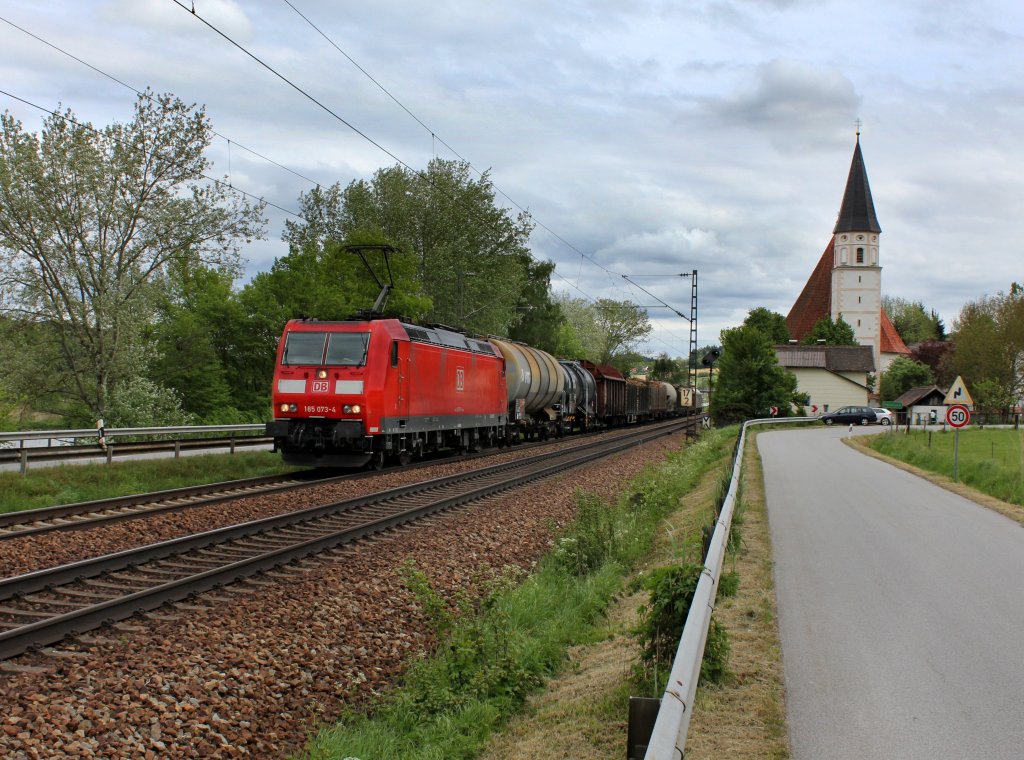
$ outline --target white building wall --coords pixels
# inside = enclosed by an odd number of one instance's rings
[[[808,394],[810,398],[806,411],[812,414],[820,414],[826,411],[833,411],[843,406],[852,405],[868,405],[868,393],[866,387],[866,373],[834,373],[818,368],[800,368],[788,367],[796,375],[798,391]],[[818,410],[812,412],[812,407],[816,405]]]

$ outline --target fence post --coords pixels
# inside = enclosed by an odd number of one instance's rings
[[[24,447],[24,441],[20,453],[20,473],[24,478],[27,474],[28,462],[27,448]]]
[[[174,447],[174,456],[176,459],[180,457],[180,447],[181,443],[180,440],[176,440]]]
[[[113,449],[113,445],[108,445],[105,450],[106,454],[106,463],[111,465],[112,461]]]
[[[233,434],[230,437],[230,453],[233,454],[235,453],[235,449],[236,445],[235,440]]]

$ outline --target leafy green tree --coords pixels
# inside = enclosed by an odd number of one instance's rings
[[[533,225],[525,213],[514,218],[495,203],[495,192],[488,173],[474,180],[468,163],[434,159],[422,174],[397,166],[378,171],[370,181],[354,181],[342,190],[338,185],[309,192],[300,198],[303,222],[287,222],[284,236],[292,252],[321,250],[329,243],[351,239],[354,234],[370,231],[416,257],[420,287],[430,301],[425,320],[463,327],[474,332],[505,335],[521,319],[520,300],[530,274],[528,240]]]
[[[609,299],[598,299],[594,306],[596,314],[596,326],[602,337],[600,345],[600,363],[610,363],[615,356],[632,352],[636,344],[650,333],[652,328],[646,310],[629,301],[620,302]]]
[[[743,324],[754,327],[765,333],[774,344],[786,344],[790,339],[790,335],[784,316],[765,307],[756,307],[749,312]]]
[[[145,93],[137,100],[132,121],[99,129],[77,121],[71,111],[48,116],[40,134],[29,133],[7,112],[0,121],[0,309],[20,319],[46,326],[47,338],[58,349],[59,359],[50,369],[66,378],[65,393],[96,416],[104,416],[112,388],[144,373],[148,355],[141,336],[154,313],[170,267],[203,265],[235,275],[239,270],[238,245],[262,233],[262,204],[251,205],[224,185],[204,180],[209,165],[203,154],[214,133],[203,111],[170,96]],[[24,343],[22,350],[32,354],[36,347]]]
[[[901,356],[893,360],[881,376],[880,383],[880,395],[883,400],[894,400],[911,388],[930,385],[936,381],[931,368],[922,363],[906,357]]]
[[[526,261],[527,279],[520,294],[516,308],[520,313],[518,322],[513,324],[508,334],[511,339],[520,341],[558,356],[567,355],[564,350],[572,346],[566,345],[564,328],[568,325],[566,318],[559,303],[553,299],[550,286],[550,278],[555,266],[553,262],[532,260]]]
[[[109,427],[150,427],[184,425],[194,423],[196,419],[183,410],[176,392],[168,389],[143,376],[137,376],[121,380],[113,390],[104,423]]]
[[[854,346],[858,345],[853,329],[843,318],[841,313],[834,322],[830,316],[823,317],[817,321],[812,329],[800,343],[808,345],[816,344],[819,340],[823,340],[826,345],[843,345]]]
[[[598,315],[593,303],[581,298],[573,298],[564,293],[555,298],[566,320],[564,328],[560,333],[560,341],[565,350],[562,355],[574,358],[583,358],[595,361],[601,353],[604,336],[598,323]]]
[[[1024,398],[1024,291],[1019,284],[1012,283],[1009,293],[1000,293],[993,297],[984,297],[963,307],[953,333],[954,350],[944,357],[944,365],[952,376],[960,375],[970,389],[988,381],[1002,390],[998,393],[991,393],[992,398],[999,396],[1014,399]]]
[[[931,340],[941,340],[944,336],[944,327],[934,310],[930,313],[926,311],[922,302],[911,302],[900,297],[883,296],[881,304],[903,341],[909,345]]]
[[[655,360],[652,365],[650,374],[652,379],[662,380],[675,385],[682,384],[686,384],[688,377],[688,367],[682,358],[672,358],[667,355],[669,354],[662,352]]]
[[[1015,399],[1005,386],[994,380],[982,380],[973,386],[971,393],[977,410],[983,412],[989,423],[1004,420],[1009,408],[1015,404]]]
[[[150,363],[150,372],[179,398],[184,409],[206,422],[215,412],[234,406],[226,369],[217,350],[219,334],[238,317],[231,311],[235,302],[230,276],[211,270],[198,268],[179,272],[176,298],[169,293],[161,306],[150,340],[155,347],[154,356]]]
[[[727,424],[755,417],[768,416],[771,406],[778,406],[780,416],[787,416],[792,404],[797,403],[797,376],[778,364],[773,342],[767,334],[755,326],[745,325],[722,332],[722,353],[717,363],[710,410],[716,424]]]

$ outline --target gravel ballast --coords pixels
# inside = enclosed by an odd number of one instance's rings
[[[427,626],[396,570],[412,559],[440,593],[450,596],[480,578],[515,567],[526,571],[550,548],[553,531],[573,520],[575,491],[581,488],[611,499],[648,463],[681,446],[681,434],[645,445],[577,471],[353,545],[103,629],[52,650],[24,655],[0,666],[0,748],[6,757],[49,758],[62,756],[115,758],[282,757],[303,747],[305,737],[347,705],[361,704],[395,680],[408,657],[424,652],[431,644]],[[138,527],[129,523],[77,534],[82,547],[67,549],[70,557],[89,548],[89,556],[114,550],[119,541],[138,544]],[[424,477],[422,473],[395,471],[356,489],[377,490]],[[186,512],[187,524],[166,527],[179,533],[216,526],[200,519],[205,509]],[[0,560],[5,575],[22,561],[6,546]],[[21,545],[21,551],[39,550],[45,535]],[[279,499],[288,504],[289,494],[247,500]],[[239,522],[235,515],[220,524]]]

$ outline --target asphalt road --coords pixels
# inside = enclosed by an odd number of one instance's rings
[[[761,433],[757,439],[764,466],[767,503],[773,544],[788,715],[794,760],[911,759],[1019,760],[1024,757],[1024,530],[1015,522],[898,469],[855,451],[839,440],[850,433],[846,426]]]

